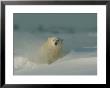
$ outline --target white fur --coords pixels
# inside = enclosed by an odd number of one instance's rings
[[[39,56],[40,54],[40,63],[46,63],[50,64],[57,60],[58,59],[62,56],[62,52],[63,46],[62,39],[55,37],[49,37],[47,41],[41,46],[40,52]],[[57,43],[57,45],[55,45],[55,43],[56,41]],[[59,41],[57,41],[57,40],[58,40]]]

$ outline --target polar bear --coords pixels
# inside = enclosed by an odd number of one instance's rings
[[[49,37],[47,41],[41,46],[40,51],[40,55],[39,53],[40,57],[40,63],[43,63],[50,64],[57,60],[58,59],[63,56],[62,53],[63,55],[62,51],[63,53],[63,39],[62,39],[55,37]]]

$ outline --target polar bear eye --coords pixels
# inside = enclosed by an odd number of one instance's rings
[[[56,39],[52,40],[55,41],[55,40]]]

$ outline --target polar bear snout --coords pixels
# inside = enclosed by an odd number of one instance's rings
[[[56,40],[55,43],[55,45],[59,45],[58,44],[60,40]]]
[[[57,47],[58,44],[63,42],[63,40],[62,39],[59,39],[55,40],[55,44]]]
[[[55,45],[59,44],[57,43],[59,42],[55,42]]]

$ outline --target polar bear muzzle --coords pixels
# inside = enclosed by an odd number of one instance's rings
[[[58,45],[59,41],[60,40],[56,40],[55,43],[55,45]]]
[[[55,42],[55,45],[59,44],[57,43],[59,42]]]
[[[55,45],[57,46],[58,44],[63,42],[63,40],[59,39],[55,41]]]

